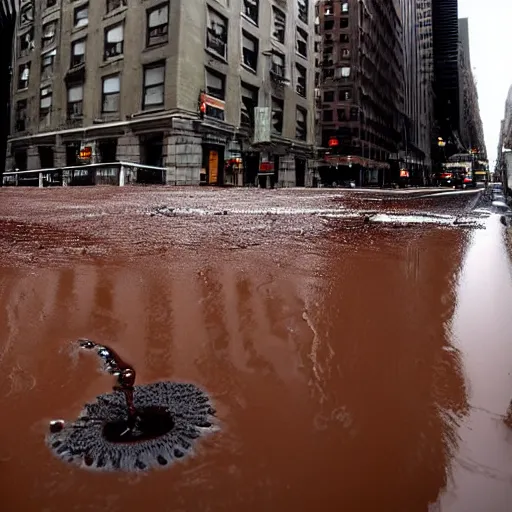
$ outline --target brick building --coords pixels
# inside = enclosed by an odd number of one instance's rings
[[[400,4],[395,0],[323,0],[318,3],[318,18],[321,37],[320,59],[321,120],[321,145],[329,150],[320,171],[322,181],[328,183],[352,180],[361,185],[376,185],[398,180],[399,152],[403,139],[404,83],[402,30]]]
[[[11,133],[8,166],[21,169],[58,168],[77,164],[81,146],[92,147],[92,162],[128,161],[164,168],[168,184],[256,184],[262,172],[279,186],[310,184],[308,160],[313,156],[314,136],[314,87],[313,0],[132,0],[21,0],[19,22],[17,26]]]

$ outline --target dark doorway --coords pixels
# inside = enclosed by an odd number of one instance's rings
[[[80,142],[71,142],[66,144],[66,166],[76,166],[80,164],[78,159],[80,148]]]
[[[155,167],[163,167],[163,133],[158,133],[156,134],[152,134],[142,135],[140,138],[140,160],[143,165]],[[137,182],[141,184],[163,184],[165,178],[162,172],[152,169],[139,168],[137,172]]]
[[[296,158],[295,160],[295,164],[296,186],[299,187],[304,187],[305,185],[306,163],[306,159]]]
[[[163,167],[163,133],[156,134],[151,134],[140,136],[140,159],[142,164],[150,166]]]
[[[20,171],[26,171],[27,169],[27,160],[28,162],[27,154],[27,150],[25,149],[19,149],[14,151],[14,168]]]
[[[253,153],[243,153],[244,177],[244,186],[255,186],[259,170],[260,158],[260,154],[255,152]]]
[[[39,146],[38,149],[40,164],[40,169],[47,169],[54,168],[54,151],[52,147],[48,146]]]
[[[103,139],[98,141],[98,151],[99,155],[100,163],[111,163],[117,161],[117,139]]]

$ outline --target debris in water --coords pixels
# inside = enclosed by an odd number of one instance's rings
[[[109,347],[87,340],[80,340],[80,346],[85,349],[95,350],[105,363],[105,370],[118,378],[113,392],[98,396],[95,402],[86,404],[76,421],[67,424],[62,420],[55,420],[50,423],[47,444],[56,456],[66,461],[86,468],[99,470],[144,471],[157,467],[166,467],[190,454],[195,440],[215,429],[211,419],[215,412],[207,394],[193,384],[185,383],[163,382],[135,386],[135,370],[127,364]]]

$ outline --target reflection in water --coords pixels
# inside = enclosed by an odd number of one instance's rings
[[[457,289],[457,304],[452,327],[453,342],[464,355],[463,361],[469,390],[470,414],[460,427],[458,433],[463,441],[457,454],[453,474],[453,481],[442,501],[444,511],[457,512],[477,511],[500,512],[512,510],[512,434],[506,425],[507,412],[512,396],[512,356],[510,308],[512,301],[512,280],[510,272],[510,263],[498,215],[488,219],[487,229],[475,231],[464,260],[463,268]]]
[[[446,338],[447,325],[453,313],[453,284],[460,255],[459,232],[433,232],[419,239],[407,239],[391,245],[381,243],[372,251],[363,251],[357,258],[349,251],[333,257],[330,289],[315,315],[310,313],[320,340],[329,339],[337,354],[330,364],[332,372],[323,386],[328,398],[321,410],[325,447],[340,445],[340,459],[330,484],[338,487],[337,496],[350,505],[349,510],[425,510],[445,486],[449,461],[457,440],[454,434],[457,418],[465,414],[467,408],[458,352],[450,347]],[[318,361],[330,360],[330,348],[322,344],[318,350]],[[340,479],[344,485],[335,484]]]
[[[373,231],[344,246],[335,240],[317,248],[320,255],[295,255],[294,264],[254,249],[216,259],[176,254],[171,261],[145,260],[134,269],[127,264],[117,267],[85,266],[67,270],[42,270],[30,276],[6,273],[0,299],[4,305],[1,339],[8,341],[0,353],[0,407],[12,414],[8,429],[0,425],[0,434],[11,458],[4,463],[5,489],[14,489],[20,480],[29,483],[33,492],[3,494],[8,510],[68,510],[71,502],[77,510],[133,511],[150,506],[165,510],[259,511],[268,510],[426,511],[445,485],[451,454],[456,445],[455,424],[467,410],[458,352],[447,343],[447,330],[453,309],[452,283],[460,260],[462,233],[435,230],[418,235],[408,230],[388,238],[385,231]],[[120,475],[106,474],[101,478],[63,465],[50,456],[42,442],[47,420],[55,415],[74,418],[108,383],[88,360],[73,361],[65,341],[86,335],[110,343],[135,364],[142,383],[166,380],[198,382],[212,393],[223,430],[197,447],[196,457],[174,467],[171,474],[157,472],[129,487]],[[8,394],[8,373],[16,364],[37,381],[35,388]],[[44,308],[45,316],[34,314]],[[68,365],[60,363],[67,355]]]

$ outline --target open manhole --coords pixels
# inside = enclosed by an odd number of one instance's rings
[[[215,430],[214,419],[215,411],[207,394],[195,385],[190,383],[160,382],[135,386],[135,370],[128,365],[109,347],[86,340],[80,340],[82,348],[96,351],[104,361],[106,370],[118,378],[113,392],[99,395],[94,402],[87,404],[74,422],[67,423],[62,420],[51,421],[46,441],[49,447],[56,456],[65,461],[86,468],[99,470],[146,471],[152,468],[168,466],[192,453],[194,443],[201,437]]]

